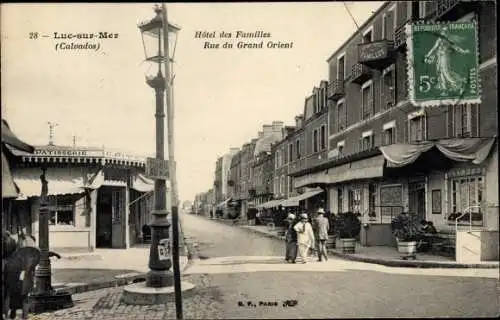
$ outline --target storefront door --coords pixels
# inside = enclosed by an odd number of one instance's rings
[[[96,247],[101,248],[112,248],[112,196],[110,192],[104,188],[101,188],[97,201],[97,215],[96,238]]]
[[[415,183],[411,183],[409,186],[409,210],[411,214],[416,214],[420,220],[426,219],[425,206],[425,184],[420,182]]]

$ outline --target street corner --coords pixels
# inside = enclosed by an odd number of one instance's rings
[[[175,306],[174,302],[169,302],[165,304],[151,305],[140,305],[126,304],[123,299],[124,287],[121,286],[77,294],[73,295],[74,307],[50,312],[30,315],[30,319],[40,320],[59,319],[133,319],[162,319],[175,318]],[[214,286],[207,275],[191,275],[189,276],[184,276],[182,280],[193,284],[194,288],[190,290],[189,294],[182,293],[184,314],[184,318],[189,319],[209,319],[220,318],[222,313],[220,306],[221,298],[223,293]]]

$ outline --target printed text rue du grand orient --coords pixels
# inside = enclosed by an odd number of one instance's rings
[[[231,32],[227,31],[195,31],[194,38],[199,39],[203,39],[203,49],[293,49],[293,41],[281,41],[272,39],[271,33],[258,30],[254,32],[236,31]]]

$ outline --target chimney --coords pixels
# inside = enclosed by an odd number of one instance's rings
[[[258,137],[259,139],[263,137],[264,135],[263,131],[259,131],[258,133]]]
[[[263,125],[263,136],[268,136],[273,130],[273,126],[271,125]]]
[[[295,117],[296,127],[298,129],[302,127],[303,119],[303,115],[302,114]]]
[[[238,152],[239,150],[239,148],[237,147],[231,147],[230,150],[232,152]]]
[[[282,121],[273,121],[272,124],[272,131],[275,132],[281,132],[281,131],[284,126],[284,122]]]

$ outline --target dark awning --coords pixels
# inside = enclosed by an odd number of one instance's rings
[[[304,193],[294,197],[289,198],[283,201],[281,205],[284,207],[295,207],[299,206],[299,202],[305,200],[321,193],[324,192],[323,189],[318,188],[313,190],[305,192]]]
[[[12,175],[12,173],[9,166],[8,161],[2,150],[2,156],[1,154],[2,160],[2,198],[17,198],[19,193],[19,190],[15,184]]]
[[[31,153],[35,152],[34,151],[34,147],[20,140],[10,129],[7,123],[3,118],[2,121],[2,143],[8,144],[9,145],[17,149]]]
[[[392,168],[403,167],[414,162],[424,153],[428,152],[435,147],[442,154],[453,161],[462,162],[470,161],[475,164],[480,164],[487,158],[496,138],[455,138],[457,139],[445,139],[434,142],[425,142],[417,144],[396,144],[380,147],[380,149],[387,161],[386,167]]]

